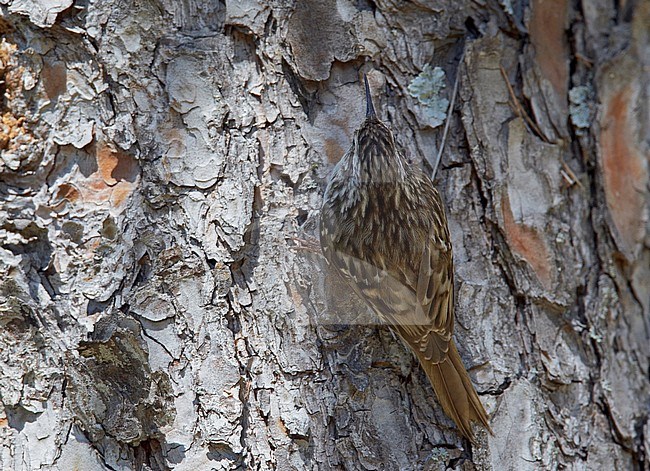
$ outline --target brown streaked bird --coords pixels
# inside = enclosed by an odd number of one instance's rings
[[[321,246],[327,262],[337,270],[349,285],[412,350],[427,374],[444,412],[455,422],[463,435],[474,442],[471,421],[479,423],[491,432],[487,415],[462,362],[452,337],[454,325],[454,281],[452,247],[442,200],[430,179],[419,169],[409,163],[397,147],[391,130],[377,118],[371,98],[368,82],[364,74],[367,107],[365,121],[355,133],[352,145],[335,167],[329,179],[322,206],[320,233]]]

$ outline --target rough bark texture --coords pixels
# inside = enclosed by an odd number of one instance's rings
[[[648,159],[650,140],[650,2],[639,0],[327,1],[89,0],[0,0],[2,122],[0,129],[0,468],[9,470],[398,469],[649,469],[650,425],[650,263]],[[389,121],[408,157],[430,169],[443,135],[435,106],[449,99],[457,76],[460,83],[447,143],[436,181],[446,200],[454,245],[458,292],[456,341],[490,416],[495,436],[480,435],[480,447],[461,441],[450,420],[442,414],[417,360],[383,327],[335,324],[336,319],[367,315],[367,310],[322,270],[320,256],[297,246],[296,239],[314,238],[324,181],[332,164],[343,154],[364,111],[359,69],[368,71],[382,118]],[[428,65],[442,68],[446,85],[438,95],[423,97],[410,85]]]

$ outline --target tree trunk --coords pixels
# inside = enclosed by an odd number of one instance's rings
[[[649,469],[650,339],[649,135],[650,3],[646,1],[575,0],[398,2],[391,0],[269,2],[188,0],[2,0],[0,63],[2,122],[0,129],[0,468],[10,470],[207,470],[248,469],[435,470]],[[381,119],[389,122],[408,158],[432,172],[448,118],[449,130],[435,181],[446,201],[455,254],[457,299],[455,340],[490,416],[494,437],[480,430],[478,446],[463,440],[440,408],[417,361],[385,327],[373,326],[367,308],[326,271],[314,243],[322,192],[331,167],[346,150],[365,113],[360,71],[367,71]]]

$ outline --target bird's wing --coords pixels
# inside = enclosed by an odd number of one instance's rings
[[[357,294],[374,309],[381,319],[392,327],[413,349],[418,351],[423,358],[438,363],[446,358],[453,329],[453,267],[451,245],[442,243],[431,234],[425,242],[417,272],[404,268],[405,263],[395,264],[381,258],[375,253],[372,263],[361,258],[329,248],[329,258]]]
[[[453,329],[454,319],[454,296],[453,259],[451,245],[437,237],[432,232],[426,241],[419,267],[415,289],[417,305],[421,310],[417,311],[423,316],[422,325],[427,327],[423,331],[411,332],[406,331],[402,336],[414,349],[420,351],[424,359],[437,363],[446,358]]]

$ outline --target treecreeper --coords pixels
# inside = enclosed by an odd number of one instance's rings
[[[320,238],[322,250],[328,264],[334,267],[353,291],[373,309],[382,323],[386,323],[412,350],[428,377],[443,410],[456,424],[462,434],[475,443],[471,422],[482,424],[489,431],[488,416],[473,386],[452,338],[454,323],[454,273],[452,247],[444,207],[439,193],[428,176],[407,160],[397,146],[392,131],[378,118],[373,105],[368,80],[364,74],[366,97],[366,118],[354,135],[352,145],[335,167],[329,178],[321,211]]]

